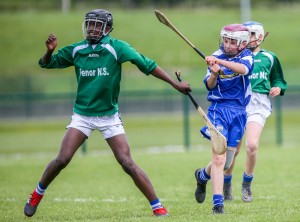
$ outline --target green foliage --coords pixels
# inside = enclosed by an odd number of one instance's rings
[[[85,7],[86,8],[97,5],[108,7],[133,8],[145,8],[150,6],[161,7],[171,7],[169,8],[180,7],[190,8],[195,7],[214,7],[231,8],[233,7],[238,8],[240,4],[241,0],[182,0],[125,0],[127,1],[113,0],[108,1],[106,0],[65,0],[70,2],[70,7],[77,9]],[[2,0],[0,3],[0,11],[33,10],[60,10],[63,0],[22,0]],[[283,4],[288,5],[296,4],[300,2],[300,0],[249,0],[252,6],[257,7],[262,6],[278,7]]]
[[[2,0],[0,3],[0,11],[26,11],[42,9],[45,10],[52,10],[59,9],[61,4],[61,0],[50,0],[52,1],[44,0],[16,0],[12,1],[8,0]]]
[[[82,40],[81,25],[85,9],[72,11],[69,13],[37,11],[25,12],[4,12],[0,14],[1,35],[0,39],[1,43],[0,48],[1,52],[0,59],[1,72],[0,93],[18,92],[25,91],[26,79],[31,78],[31,87],[34,92],[65,91],[74,91],[75,80],[72,68],[61,70],[43,70],[37,65],[38,60],[43,54],[45,50],[44,42],[50,33],[55,33],[58,38],[58,48]],[[180,68],[185,75],[185,79],[198,88],[207,69],[205,63],[189,46],[167,27],[158,22],[152,9],[134,10],[123,10],[112,8],[107,8],[113,12],[115,25],[111,36],[127,41],[143,54],[155,60],[161,66],[171,73]],[[252,9],[252,18],[262,23],[270,34],[262,46],[276,53],[281,61],[285,72],[287,83],[296,85],[300,84],[297,75],[299,68],[297,44],[300,36],[300,29],[294,29],[298,27],[299,13],[299,7],[284,7],[271,10],[265,8]],[[207,55],[218,48],[220,29],[226,24],[240,22],[240,13],[239,9],[196,8],[192,9],[164,9],[160,8],[185,36]],[[143,89],[149,84],[132,64],[126,64],[124,68],[123,87],[129,89]],[[159,81],[154,81],[150,85],[160,85]]]

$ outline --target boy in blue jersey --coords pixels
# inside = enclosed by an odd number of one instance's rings
[[[250,77],[249,76],[252,90],[252,94],[250,102],[247,107],[246,142],[247,153],[244,172],[242,182],[242,200],[245,202],[250,202],[253,200],[253,196],[251,188],[251,184],[254,176],[254,169],[256,164],[259,142],[266,120],[272,114],[272,105],[269,97],[283,96],[287,87],[282,68],[280,62],[275,54],[272,52],[261,48],[261,44],[264,40],[265,36],[263,25],[261,23],[253,21],[249,21],[244,23],[251,33],[250,41],[247,47],[254,53],[254,67],[252,75]],[[235,157],[232,165],[224,174],[224,187],[223,192],[225,200],[233,200],[232,188],[231,184],[233,167],[235,162]],[[234,157],[238,156],[241,146],[241,142],[240,142]]]
[[[212,148],[212,160],[204,169],[200,168],[195,171],[195,175],[197,183],[197,187],[195,193],[195,197],[198,203],[203,203],[206,195],[206,187],[208,180],[212,179],[213,203],[213,214],[224,214],[223,183],[223,171],[229,168],[232,162],[236,148],[244,132],[246,121],[246,105],[250,102],[251,90],[249,76],[252,72],[253,66],[253,56],[251,51],[246,48],[250,35],[249,30],[244,26],[240,24],[231,24],[223,27],[220,34],[221,38],[220,48],[210,56],[206,56],[205,60],[208,65],[207,74],[204,80],[205,85],[208,91],[207,99],[211,104],[208,109],[208,117],[214,125],[226,138],[228,147],[226,153],[222,155],[216,154]],[[200,130],[203,136],[210,139],[209,131],[206,125]]]
[[[111,13],[102,9],[97,9],[86,13],[82,27],[85,40],[62,48],[55,54],[53,53],[57,45],[57,39],[54,34],[50,34],[46,42],[47,51],[39,61],[39,65],[44,68],[64,68],[72,66],[74,67],[77,79],[77,92],[73,110],[73,114],[71,122],[67,127],[66,133],[62,141],[59,153],[55,159],[49,163],[40,180],[24,207],[24,212],[26,216],[30,217],[34,215],[46,189],[61,171],[61,170],[67,166],[78,149],[94,130],[99,130],[110,147],[116,159],[123,169],[132,179],[138,188],[149,201],[154,215],[157,216],[167,216],[168,212],[163,206],[158,198],[152,185],[148,177],[131,158],[130,149],[119,112],[118,103],[118,98],[120,89],[121,73],[122,63],[129,61],[138,67],[140,71],[148,75],[152,75],[170,84],[177,90],[185,94],[191,90],[189,86],[186,82],[178,82],[172,78],[152,60],[141,54],[127,43],[117,39],[111,38],[109,34],[113,28],[113,18]]]

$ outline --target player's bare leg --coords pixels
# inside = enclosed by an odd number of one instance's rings
[[[152,208],[155,215],[158,216],[164,216],[169,214],[165,209],[160,203],[157,197],[154,189],[148,177],[145,173],[133,160],[130,153],[130,148],[125,134],[122,134],[106,139],[113,152],[118,162],[122,167],[125,172],[131,177],[135,184],[138,188],[144,195],[149,201],[151,205],[155,205],[155,209]]]
[[[24,208],[24,212],[26,216],[30,217],[34,215],[46,189],[55,178],[61,171],[61,170],[65,168],[71,160],[73,156],[78,149],[83,143],[86,140],[87,136],[80,131],[76,129],[72,128],[68,128],[66,133],[62,141],[60,150],[58,156],[53,160],[49,163],[46,169],[43,174],[38,186],[31,195]]]
[[[259,142],[260,138],[263,128],[259,123],[253,122],[249,122],[247,125],[247,129],[246,133],[247,137],[246,144],[247,150],[247,154],[245,166],[245,173],[248,175],[253,175],[254,173],[254,169],[256,164],[258,151]]]
[[[62,141],[60,150],[58,156],[54,160],[49,163],[40,181],[44,186],[48,186],[55,178],[60,172],[63,169],[67,166],[73,157],[75,153],[78,149],[84,142],[87,138],[87,136],[79,130],[74,128],[68,128],[66,133]]]
[[[213,199],[214,204],[213,213],[224,213],[224,200],[222,195],[223,191],[224,173],[223,174],[226,157],[226,153],[222,155],[219,155],[214,152],[212,154],[211,174],[212,185]]]
[[[251,202],[253,199],[251,188],[251,183],[254,173],[254,169],[256,164],[258,151],[259,141],[263,128],[263,126],[258,123],[254,122],[249,122],[248,124],[247,122],[246,139],[246,143],[247,153],[245,165],[245,169],[243,182],[242,187],[242,197],[243,201],[247,202]]]

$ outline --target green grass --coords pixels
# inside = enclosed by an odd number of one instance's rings
[[[14,120],[10,119],[6,120],[2,119],[0,122],[0,140],[1,142],[0,153],[8,155],[18,153],[23,154],[41,152],[56,152],[60,145],[60,143],[65,131],[65,126],[69,124],[70,119],[40,119]],[[129,141],[134,150],[144,149],[150,147],[161,147],[170,145],[175,146],[184,144],[183,134],[184,130],[183,116],[178,114],[154,115],[141,115],[131,116],[122,116]],[[283,147],[292,148],[296,146],[300,143],[300,139],[298,136],[298,127],[300,123],[299,110],[294,110],[282,109],[282,129]],[[191,109],[189,122],[190,126],[190,138],[191,146],[201,146],[205,147],[209,146],[208,141],[204,139],[200,136],[199,130],[203,125],[203,121],[199,115]],[[276,114],[276,110],[268,119],[260,142],[261,146],[276,146],[276,135],[277,131]],[[107,150],[107,146],[100,133],[94,132],[87,141],[87,148],[91,151]]]
[[[193,175],[194,169],[205,164],[209,161],[211,154],[209,150],[178,153],[170,153],[154,154],[133,152],[133,157],[137,162],[149,175],[160,199],[170,212],[171,216],[163,220],[168,221],[271,221],[298,221],[300,215],[299,211],[300,203],[299,195],[300,190],[298,177],[294,170],[298,163],[297,148],[289,149],[274,147],[273,148],[261,149],[253,186],[255,200],[247,205],[241,201],[240,193],[243,161],[245,157],[244,152],[239,156],[233,179],[233,187],[236,200],[226,204],[226,214],[221,216],[212,216],[211,211],[211,190],[208,184],[207,200],[203,205],[199,205],[194,199],[193,193],[195,188],[195,183]],[[111,155],[94,155],[88,154],[84,156],[78,154],[73,161],[50,186],[44,199],[41,203],[36,214],[30,221],[149,221],[151,213],[149,204],[133,184],[129,177],[124,174]],[[35,186],[46,164],[54,156],[50,155],[41,156],[35,155],[16,158],[1,159],[1,193],[0,198],[1,204],[0,221],[24,221],[23,208],[29,193]]]
[[[284,140],[282,146],[276,145],[275,138],[276,123],[274,114],[269,118],[261,140],[259,155],[253,186],[255,200],[251,203],[246,204],[242,202],[240,197],[241,181],[245,157],[244,145],[237,161],[233,179],[233,185],[235,201],[226,204],[226,214],[219,216],[212,215],[211,210],[212,206],[211,201],[212,194],[209,184],[206,203],[199,205],[194,199],[195,182],[193,174],[194,169],[207,164],[211,157],[209,142],[199,137],[198,129],[204,124],[198,115],[191,115],[191,141],[192,147],[187,151],[183,150],[182,117],[177,115],[159,116],[123,116],[128,137],[132,147],[132,156],[150,177],[160,199],[170,212],[171,216],[162,220],[167,221],[229,221],[298,221],[300,217],[299,209],[300,205],[300,180],[297,173],[299,163],[298,147],[300,140],[297,131],[300,121],[297,110],[283,110],[283,136]],[[30,221],[153,221],[158,218],[151,218],[151,210],[147,201],[134,185],[130,178],[125,174],[115,160],[99,133],[94,132],[88,142],[87,153],[77,152],[72,162],[57,178],[50,186],[36,214]],[[23,207],[30,193],[36,185],[48,162],[55,157],[66,125],[70,119],[60,120],[55,120],[27,119],[29,120],[0,121],[0,177],[0,221],[24,221]]]

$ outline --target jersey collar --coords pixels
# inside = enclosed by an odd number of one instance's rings
[[[101,43],[99,44],[103,44],[104,42],[104,44],[109,42],[109,41],[111,38],[109,34],[101,38],[98,44]]]

